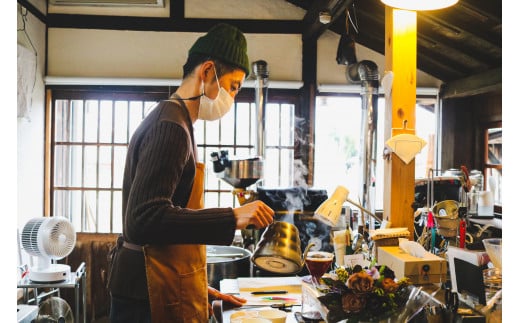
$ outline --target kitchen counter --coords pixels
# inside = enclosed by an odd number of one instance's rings
[[[310,285],[304,282],[297,276],[289,277],[264,277],[227,279],[221,280],[221,291],[224,293],[235,294],[247,299],[249,301],[242,307],[236,308],[227,308],[223,306],[221,301],[214,301],[213,306],[217,323],[230,323],[232,315],[237,312],[249,311],[249,312],[267,309],[272,309],[271,304],[283,304],[288,305],[286,323],[299,323],[294,314],[301,311],[301,304],[302,294],[313,297],[318,302],[317,297],[321,294]],[[420,307],[428,306],[431,308],[440,308],[444,303],[444,289],[440,289],[438,284],[427,284],[416,287],[421,287],[421,293],[420,302],[425,304]],[[466,322],[481,322],[485,323],[485,318],[477,314],[461,301],[460,306],[459,314],[453,315],[451,322]],[[267,295],[256,295],[250,294],[254,291],[266,291],[268,290],[287,290],[287,294],[277,294],[276,296],[291,299],[288,301],[267,301],[262,298]],[[425,315],[418,314],[412,322],[420,323],[427,322]],[[326,317],[327,310],[323,305],[320,310],[322,316]],[[427,296],[433,294],[433,299]],[[450,322],[444,319],[443,322]],[[431,311],[428,315],[432,315]]]

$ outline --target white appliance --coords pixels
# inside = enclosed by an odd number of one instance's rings
[[[19,304],[21,305],[17,305],[17,322],[20,323],[32,323],[33,321],[36,317],[37,316],[39,307],[36,305],[31,305]]]
[[[53,217],[40,217],[29,220],[24,227],[21,235],[22,245],[24,249],[28,254],[37,258],[37,264],[29,267],[28,277],[31,281],[38,282],[58,282],[67,280],[70,276],[71,272],[70,266],[63,264],[58,264],[52,261],[59,260],[69,255],[72,251],[75,245],[76,239],[76,234],[73,226],[69,220],[64,217],[58,216]]]

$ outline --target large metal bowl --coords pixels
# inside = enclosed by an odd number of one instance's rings
[[[435,204],[432,209],[432,212],[434,215],[437,226],[438,231],[442,236],[447,237],[456,237],[459,226],[460,221],[458,212],[459,206],[459,202],[452,200],[445,200]]]
[[[259,157],[254,157],[254,158],[230,160],[230,166],[226,166],[225,170],[221,175],[217,174],[218,177],[222,180],[233,186],[235,188],[246,188],[251,185],[255,184],[257,181],[263,177],[263,160]]]
[[[459,202],[458,202],[454,200],[445,200],[435,204],[432,209],[432,211],[435,217],[445,219],[456,219],[459,217],[458,212],[459,206]]]
[[[252,277],[252,269],[250,260],[251,258],[251,252],[248,250],[243,248],[232,246],[228,246],[208,245],[206,248],[208,285],[219,290],[220,290],[220,281],[223,279],[234,279],[240,277]]]

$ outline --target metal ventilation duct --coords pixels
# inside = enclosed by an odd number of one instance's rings
[[[252,71],[253,75],[256,79],[255,88],[256,99],[257,121],[257,155],[260,157],[264,157],[265,151],[265,113],[267,96],[268,82],[268,78],[269,74],[267,64],[267,62],[263,60],[259,60],[252,63]]]
[[[379,75],[377,66],[373,61],[364,60],[347,66],[347,78],[353,83],[361,83],[362,111],[362,120],[361,141],[360,145],[361,149],[360,153],[362,169],[361,194],[361,205],[374,214],[376,209],[373,205],[373,199],[375,180],[377,137],[377,110],[379,79]]]

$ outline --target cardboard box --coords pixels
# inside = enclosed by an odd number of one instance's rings
[[[388,246],[399,246],[399,238],[382,238],[384,239],[374,240],[373,256],[377,259],[378,259],[378,251],[379,247]]]
[[[369,230],[371,240],[374,242],[374,246],[372,250],[372,256],[378,259],[378,247],[387,246],[399,246],[399,238],[407,238],[411,235],[407,228],[403,227],[398,227],[396,228],[388,228],[372,230]]]
[[[447,281],[447,261],[444,259],[428,252],[424,258],[419,258],[406,253],[397,246],[385,246],[383,247],[378,247],[378,264],[387,266],[394,271],[395,274],[398,279],[405,277],[409,278],[414,285],[438,283]]]

